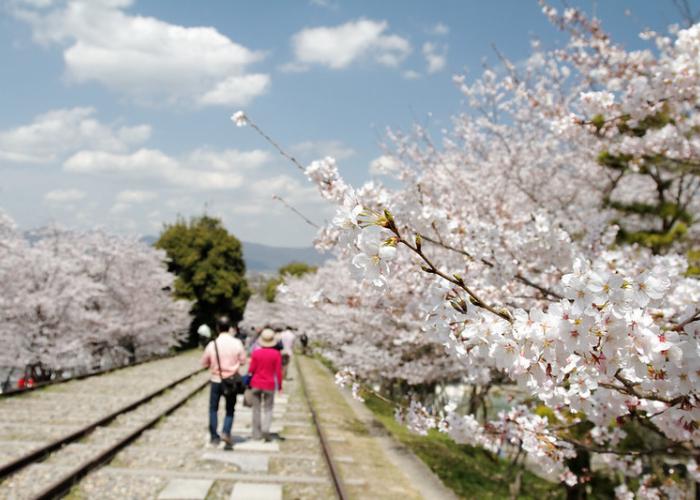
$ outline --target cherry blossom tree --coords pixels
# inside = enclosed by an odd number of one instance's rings
[[[302,169],[324,198],[338,204],[337,217],[319,232],[317,247],[335,250],[339,262],[318,270],[341,280],[338,290],[356,286],[364,315],[419,322],[426,338],[444,344],[470,378],[481,372],[488,381],[498,374],[518,385],[520,403],[485,421],[449,406],[437,414],[414,402],[400,414],[417,431],[437,427],[459,441],[497,450],[508,448],[523,451],[568,485],[570,497],[581,497],[591,476],[592,457],[615,472],[619,498],[681,498],[684,481],[661,467],[666,459],[680,464],[689,477],[700,480],[695,459],[700,453],[698,378],[700,371],[700,283],[687,275],[686,250],[698,246],[700,63],[700,24],[665,35],[642,33],[654,46],[646,50],[628,51],[613,42],[596,21],[569,7],[562,14],[543,3],[544,14],[571,36],[567,47],[549,52],[533,42],[533,53],[521,70],[502,57],[504,72],[488,68],[473,83],[461,76],[454,79],[470,106],[435,143],[427,129],[417,126],[409,133],[388,131],[386,173],[400,185],[390,188],[374,181],[354,189],[343,180],[333,158],[321,159]],[[301,297],[316,287],[318,296],[332,303],[334,290],[319,281],[297,290],[290,284],[288,292]],[[337,267],[342,263],[360,275],[361,285],[352,285]],[[259,127],[240,111],[233,118],[237,125]]]
[[[112,236],[99,231],[78,232],[52,227],[40,229],[25,237],[3,213],[0,217],[0,245],[3,251],[0,267],[0,321],[3,325],[1,365],[22,367],[27,364],[40,363],[48,369],[84,369],[116,366],[154,355],[162,355],[179,342],[188,325],[188,301],[174,301],[170,295],[174,277],[166,271],[163,253],[133,238]]]
[[[421,319],[417,319],[410,310],[402,309],[403,294],[398,286],[382,292],[373,287],[354,280],[346,262],[331,261],[315,273],[296,278],[288,277],[284,285],[280,286],[277,301],[288,308],[287,322],[296,322],[296,326],[307,333],[312,340],[317,340],[325,356],[336,366],[362,374],[365,379],[376,382],[381,381],[388,385],[395,382],[402,382],[412,385],[431,385],[437,382],[461,380],[464,374],[455,356],[445,350],[440,342],[421,333]],[[305,311],[299,317],[291,311]]]

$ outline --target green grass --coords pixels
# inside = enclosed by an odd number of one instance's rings
[[[509,486],[514,480],[516,471],[510,471],[507,462],[482,449],[456,443],[443,433],[431,430],[427,436],[416,435],[394,420],[393,407],[370,394],[364,398],[366,405],[393,436],[410,449],[450,488],[460,497],[472,499],[510,499]],[[563,487],[544,480],[525,470],[518,499],[555,499],[564,498],[565,494]]]

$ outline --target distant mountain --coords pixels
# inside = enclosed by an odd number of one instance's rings
[[[320,265],[331,257],[327,254],[321,254],[312,247],[297,248],[275,247],[256,243],[242,242],[244,257],[248,272],[274,272],[280,267],[293,261],[302,262],[312,265]],[[146,243],[152,245],[159,238],[152,236],[145,236],[140,239]]]
[[[154,236],[148,235],[140,237],[141,241],[149,245],[153,245],[158,239],[159,238]]]
[[[310,265],[319,265],[330,258],[329,254],[320,254],[314,247],[296,248],[274,247],[261,244],[246,242],[242,242],[245,261],[248,271],[261,272],[270,272],[275,271],[280,267],[293,261],[306,263]]]

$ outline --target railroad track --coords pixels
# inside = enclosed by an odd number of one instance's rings
[[[279,432],[285,439],[268,442],[250,440],[252,410],[238,403],[232,433],[236,442],[232,452],[208,445],[207,418],[208,391],[202,391],[118,453],[109,464],[92,472],[76,486],[72,493],[77,498],[98,498],[106,500],[122,498],[167,498],[171,492],[194,487],[203,489],[191,498],[228,499],[247,498],[246,494],[252,491],[259,498],[337,498],[337,493],[299,375],[293,365],[293,380],[285,382],[285,394],[276,396],[272,432]]]
[[[71,490],[71,498],[155,498],[173,486],[172,481],[209,482],[207,498],[237,498],[237,488],[272,489],[272,498],[292,497],[297,498],[347,498],[329,442],[307,391],[306,383],[299,366],[295,364],[295,380],[287,384],[285,394],[276,400],[272,431],[284,431],[285,441],[267,443],[250,441],[250,410],[237,405],[233,434],[238,440],[233,452],[214,449],[206,445],[206,411],[208,396],[202,389],[207,385],[207,377],[192,375],[174,380],[170,391],[165,386],[159,395],[151,395],[150,399],[123,413],[117,412],[112,425],[102,424],[86,431],[81,443],[73,442],[44,457],[43,461],[30,461],[0,484],[0,498],[57,498]],[[40,485],[32,480],[37,476],[50,476]],[[123,430],[104,437],[113,425]]]
[[[69,490],[71,486],[96,467],[104,463],[135,439],[144,431],[157,423],[159,419],[173,411],[206,386],[208,380],[204,375],[198,376],[202,369],[197,368],[186,373],[102,416],[43,444],[0,466],[0,498],[30,498],[34,499],[57,498]],[[46,464],[52,464],[44,468],[48,475],[37,472]],[[33,397],[39,397],[41,393],[34,393]]]
[[[131,363],[123,365],[97,370],[90,371],[67,377],[61,377],[36,383],[30,386],[22,388],[14,388],[4,391],[0,391],[0,398],[11,397],[24,394],[54,385],[80,380],[96,376],[107,374],[127,368],[133,367],[158,360],[176,356],[182,353],[171,353],[163,355],[154,356]]]

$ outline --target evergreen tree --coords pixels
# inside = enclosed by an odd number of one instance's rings
[[[667,252],[671,246],[682,243],[686,250],[693,247],[694,242],[685,240],[689,227],[695,222],[689,208],[697,191],[698,185],[697,177],[700,172],[694,160],[679,159],[667,154],[650,155],[643,152],[639,154],[620,153],[614,154],[606,150],[599,155],[598,162],[610,170],[610,181],[603,198],[604,205],[617,211],[620,215],[614,222],[619,226],[618,243],[635,243],[649,248],[656,254]],[[641,139],[651,131],[657,131],[675,123],[674,119],[665,109],[630,126],[628,117],[622,117],[617,124],[617,133],[621,141],[625,138]],[[619,200],[614,195],[625,188],[625,182],[634,176],[645,179],[648,188],[634,196],[629,191]],[[598,115],[591,122],[601,131],[605,123],[605,117]],[[633,185],[645,185],[639,182]]]
[[[284,282],[285,276],[300,277],[308,273],[316,273],[317,267],[301,262],[291,262],[279,268],[278,272],[278,276],[269,279],[266,284],[264,291],[265,299],[269,302],[274,302],[277,294],[277,287]]]
[[[241,320],[250,294],[245,275],[245,265],[240,241],[226,230],[219,219],[205,215],[186,221],[180,218],[175,224],[166,225],[155,246],[166,251],[169,258],[169,270],[178,276],[175,285],[175,296],[195,301],[191,310],[193,321],[190,328],[190,344],[197,344],[196,328],[204,322],[213,328],[217,316],[227,315],[234,324]]]

